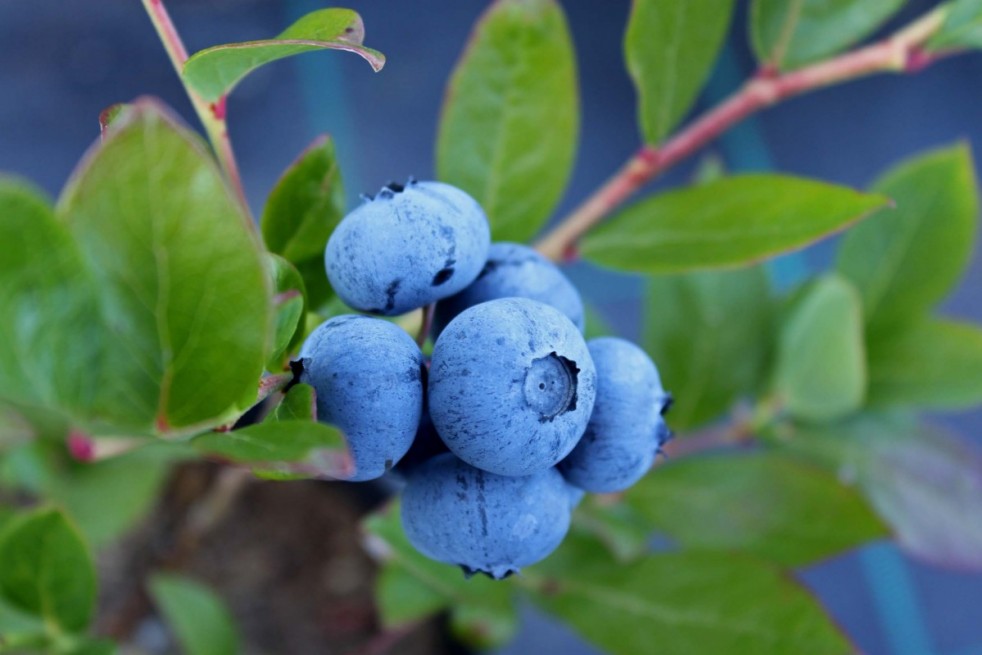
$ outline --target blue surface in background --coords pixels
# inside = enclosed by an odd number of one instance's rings
[[[411,2],[353,0],[344,3],[364,15],[369,43],[389,56],[385,70],[377,76],[358,58],[338,53],[310,55],[264,68],[243,83],[230,101],[231,128],[251,203],[258,209],[280,172],[321,131],[334,134],[351,201],[393,179],[432,177],[434,135],[445,80],[483,3],[428,0]],[[150,92],[162,97],[191,121],[193,114],[138,1],[107,0],[97,3],[7,0],[0,3],[0,170],[18,172],[56,195],[84,149],[97,137],[96,116],[105,106]],[[862,187],[899,158],[961,139],[982,145],[982,54],[945,62],[914,77],[881,76],[792,100],[733,131],[716,148],[732,170],[778,170]],[[863,652],[896,655],[982,655],[982,575],[945,571],[911,561],[884,542],[802,571],[800,578],[820,595]],[[634,93],[621,62],[621,39],[629,2],[564,1],[578,50],[583,101],[581,147],[575,174],[559,213],[569,209],[616,169],[637,146]],[[305,12],[325,5],[307,0],[171,0],[169,5],[191,51],[220,42],[268,37]],[[637,280],[606,274],[581,264],[570,272],[587,297],[604,298],[601,309],[631,338],[638,333]],[[597,652],[583,645],[562,625],[529,609],[519,639],[501,654],[565,652],[571,655]],[[703,101],[722,96],[754,68],[739,27]],[[982,323],[982,259],[976,254],[969,276],[943,307],[947,314]],[[783,283],[828,262],[833,245],[826,244],[772,265],[775,277]],[[974,411],[942,420],[979,443],[982,412]],[[679,184],[691,175],[691,162],[661,179],[654,188]],[[901,21],[933,3],[911,1]]]

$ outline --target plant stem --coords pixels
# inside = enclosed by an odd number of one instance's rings
[[[416,338],[416,342],[419,347],[422,348],[432,328],[432,325],[435,312],[436,303],[432,303],[422,308],[422,318],[420,327]]]
[[[228,181],[245,212],[251,227],[253,223],[228,131],[226,119],[226,99],[224,95],[215,103],[206,102],[185,84],[185,89],[212,145],[218,160],[224,171]],[[159,37],[178,76],[183,82],[182,73],[183,67],[188,58],[188,54],[178,32],[167,11],[163,0],[142,0],[143,5]]]
[[[943,9],[935,9],[890,37],[875,43],[801,69],[785,73],[765,69],[749,80],[736,92],[717,106],[699,117],[682,131],[659,146],[645,144],[606,182],[537,243],[538,250],[553,260],[574,259],[576,242],[587,232],[646,183],[690,156],[731,128],[756,112],[789,98],[814,90],[881,72],[917,72],[949,53],[925,53],[922,48],[925,41],[939,29],[946,17]]]

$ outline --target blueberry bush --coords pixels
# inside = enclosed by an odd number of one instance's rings
[[[554,216],[575,161],[580,127],[575,50],[558,0],[495,0],[479,19],[447,85],[436,146],[436,181],[390,182],[347,213],[340,163],[329,136],[319,138],[285,171],[255,220],[245,199],[228,130],[227,96],[250,71],[281,58],[322,49],[354,53],[379,72],[386,57],[364,44],[365,28],[356,12],[335,8],[314,11],[271,39],[219,45],[188,56],[162,0],[142,1],[188,93],[208,142],[152,97],[109,107],[99,118],[101,133],[55,201],[14,175],[0,180],[0,653],[104,654],[126,646],[128,631],[97,628],[95,554],[111,552],[165,494],[175,469],[205,459],[223,474],[210,513],[258,479],[284,486],[299,480],[383,481],[390,497],[363,522],[364,547],[377,562],[375,593],[382,635],[404,635],[437,614],[457,641],[474,650],[502,645],[515,633],[519,604],[534,603],[607,653],[719,653],[847,653],[855,648],[817,599],[789,573],[875,540],[892,539],[905,551],[937,566],[982,570],[982,454],[921,415],[982,405],[982,328],[936,314],[971,260],[979,213],[976,171],[967,144],[948,144],[897,164],[865,190],[780,174],[733,175],[709,164],[685,187],[640,195],[643,185],[704,149],[742,119],[791,97],[874,74],[908,74],[982,47],[982,0],[948,0],[905,26],[891,29],[902,0],[751,0],[747,30],[760,70],[731,96],[701,115],[690,115],[733,20],[735,0],[634,0],[623,42],[625,64],[636,87],[640,145],[623,166],[567,216]],[[217,593],[183,574],[177,556],[138,583],[137,617],[155,611],[187,654],[249,652]],[[645,278],[641,345],[613,336],[560,269],[577,259]],[[767,260],[841,233],[833,266],[786,290],[772,286]]]

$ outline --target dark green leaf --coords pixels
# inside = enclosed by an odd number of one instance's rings
[[[689,458],[661,465],[627,492],[625,500],[655,526],[684,547],[698,549],[742,550],[787,567],[805,566],[888,534],[860,494],[821,469],[802,465],[789,456],[772,453],[746,455]]]
[[[982,454],[969,443],[953,437],[934,427],[913,425],[901,419],[882,416],[863,416],[840,425],[826,426],[800,426],[792,436],[781,441],[786,447],[830,468],[841,478],[854,481],[862,488],[876,510],[892,528],[900,545],[912,554],[935,564],[965,569],[982,570],[982,523],[979,519],[982,506]]]
[[[561,577],[544,579],[535,601],[570,624],[575,631],[612,655],[631,655],[654,652],[664,655],[700,653],[812,653],[830,655],[854,651],[815,598],[779,570],[753,558],[727,553],[685,553],[653,555],[629,565],[601,561],[585,549],[588,566],[566,566]],[[568,537],[559,551],[576,546],[575,538]],[[570,562],[583,561],[580,554]]]
[[[446,609],[452,610],[451,625],[455,633],[473,647],[488,648],[501,645],[509,640],[517,628],[517,618],[513,601],[513,587],[509,581],[494,581],[482,576],[466,578],[460,569],[433,561],[418,552],[408,541],[401,526],[398,504],[392,503],[382,511],[371,516],[365,521],[366,547],[381,563],[381,570],[376,582],[376,597],[383,624],[391,628],[420,620]]]
[[[806,420],[821,421],[838,418],[858,409],[865,399],[867,387],[866,355],[863,334],[862,309],[858,293],[848,281],[832,273],[815,281],[793,305],[781,328],[779,337],[774,387],[782,402],[793,415]]]
[[[447,87],[437,143],[437,171],[440,179],[468,191],[488,213],[494,240],[525,241],[535,234],[556,206],[567,183],[574,161],[579,121],[575,58],[565,18],[556,0],[496,0],[479,21]]]
[[[283,399],[270,416],[270,420],[277,421],[287,421],[291,420],[312,421],[316,420],[316,402],[314,388],[307,384],[299,383],[290,388]]]
[[[87,339],[101,346],[96,364],[83,368],[80,362],[73,363],[71,377],[84,383],[87,419],[108,429],[163,432],[218,422],[244,397],[253,393],[262,371],[269,312],[269,291],[255,237],[210,156],[189,132],[175,125],[155,104],[145,101],[133,106],[103,145],[86,158],[69,183],[59,205],[59,214],[78,244],[96,286],[103,322],[60,323],[59,329],[73,332],[73,346],[85,351]],[[37,374],[52,378],[52,373],[42,367]]]
[[[216,102],[248,74],[263,65],[289,56],[317,50],[330,49],[352,52],[364,58],[377,73],[385,64],[385,55],[362,45],[365,34],[363,21],[357,13],[349,9],[329,8],[312,12],[301,18],[273,39],[219,45],[195,53],[185,64],[182,74],[185,83],[206,101]]]
[[[84,638],[62,651],[66,655],[114,655],[117,651],[116,644],[109,640],[105,639],[94,639]]]
[[[269,371],[281,371],[285,369],[287,361],[303,341],[307,306],[306,301],[306,288],[299,272],[290,262],[278,255],[266,253],[267,261],[273,282],[274,295],[273,300],[274,322],[272,338],[271,352],[267,359],[266,366]]]
[[[905,0],[754,0],[751,6],[751,34],[754,48],[761,62],[776,66],[783,70],[797,68],[845,49],[869,35],[903,6]]]
[[[96,578],[89,552],[79,534],[62,513],[53,509],[42,509],[8,522],[0,536],[0,594],[15,607],[42,617],[47,623],[67,632],[80,632],[87,627],[94,608],[96,593]]]
[[[867,322],[871,329],[880,329],[921,316],[946,295],[964,272],[971,258],[978,217],[978,198],[971,156],[965,145],[927,153],[905,162],[885,174],[874,186],[874,190],[895,200],[896,208],[883,210],[847,234],[841,246],[837,264],[838,270],[853,281],[861,293]]]
[[[946,4],[947,15],[941,29],[929,40],[927,46],[932,51],[965,48],[971,48],[978,49],[982,48],[982,0],[953,0]]]
[[[869,404],[875,406],[907,405],[930,408],[968,408],[982,403],[982,330],[976,325],[937,319],[928,319],[910,324],[898,331],[871,339],[868,346],[870,373]]]
[[[636,559],[649,551],[651,539],[651,527],[642,514],[629,504],[621,502],[612,503],[609,499],[589,494],[577,507],[574,516],[574,525],[579,529],[590,534],[604,545],[611,554],[619,561],[628,561]]]
[[[846,227],[887,202],[885,198],[819,182],[776,175],[741,175],[666,193],[639,202],[622,211],[585,237],[582,246],[583,255],[592,261],[614,269],[647,273],[661,273],[736,266],[755,262],[786,252],[799,249]]]
[[[150,579],[149,588],[154,602],[177,637],[186,655],[237,655],[240,651],[237,630],[232,617],[220,598],[206,587],[190,579],[175,575],[157,574]]]
[[[771,338],[772,305],[766,273],[759,267],[735,271],[694,273],[672,276],[649,277],[645,299],[644,346],[657,365],[665,388],[672,391],[675,401],[667,420],[674,429],[685,430],[721,416],[742,394],[751,394],[762,384]]]
[[[682,2],[665,2],[661,0],[634,0],[624,43],[627,65],[639,95],[639,116],[644,140],[653,144],[662,140],[683,117],[693,103],[711,70],[727,32],[733,8],[733,0],[686,0]]]

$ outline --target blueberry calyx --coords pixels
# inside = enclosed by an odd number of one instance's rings
[[[525,400],[529,407],[538,413],[540,422],[547,422],[567,411],[575,410],[576,404],[577,376],[579,372],[575,362],[553,352],[548,355],[534,360],[527,370],[523,389]]]

